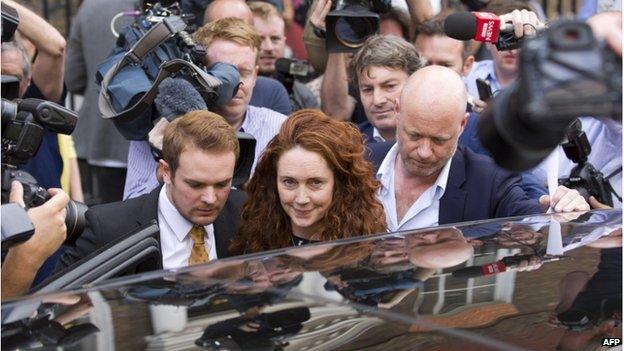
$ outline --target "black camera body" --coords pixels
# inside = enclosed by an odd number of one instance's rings
[[[2,99],[1,103],[2,129],[1,152],[1,200],[3,205],[8,202],[12,181],[19,181],[23,188],[23,200],[26,208],[36,207],[44,204],[51,197],[45,189],[40,187],[34,177],[28,173],[18,169],[36,154],[42,142],[45,129],[58,133],[71,134],[77,122],[77,116],[74,112],[54,103],[38,99],[28,99],[12,101]],[[84,216],[87,208],[84,204],[70,201],[67,206],[66,224],[67,228],[67,236],[66,243],[73,244],[84,229],[86,221]],[[27,240],[30,236],[16,241],[7,242],[7,245],[14,244],[20,241]]]
[[[608,117],[621,115],[622,95],[622,79],[621,60],[610,50],[596,40],[589,25],[574,21],[562,21],[554,24],[546,34],[527,41],[520,54],[521,65],[520,74],[520,99],[527,102],[521,108],[521,112],[547,128],[558,130],[561,125],[567,125],[573,120],[570,116],[583,116]]]
[[[615,193],[611,185],[601,172],[594,167],[588,160],[591,150],[591,146],[585,133],[582,129],[581,123],[578,119],[571,124],[567,131],[567,141],[561,144],[567,158],[578,165],[571,170],[570,177],[559,179],[559,184],[578,191],[586,200],[593,195],[599,202],[612,207],[613,203],[611,194]]]
[[[16,10],[12,7],[2,2],[1,7],[1,42],[11,41],[19,23],[19,16]]]
[[[332,10],[327,15],[325,19],[326,23],[326,49],[328,53],[347,52],[355,52],[362,46],[367,38],[372,35],[378,33],[380,21],[379,14],[387,12],[391,7],[390,0],[338,0],[332,4]]]
[[[535,167],[564,139],[566,129],[578,116],[588,116],[621,119],[622,91],[622,78],[621,63],[614,53],[607,49],[603,43],[596,40],[590,27],[583,22],[572,20],[562,20],[555,23],[547,30],[530,39],[525,39],[520,56],[519,78],[508,87],[502,90],[482,114],[478,124],[478,134],[483,145],[487,148],[498,165],[514,171],[522,171]]]

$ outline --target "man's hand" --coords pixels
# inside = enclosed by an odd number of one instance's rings
[[[543,27],[543,23],[539,20],[537,16],[534,12],[523,9],[524,10],[515,10],[510,13],[504,14],[499,17],[501,23],[506,23],[511,22],[514,28],[514,33],[515,37],[520,38],[525,36],[533,36],[537,34],[537,29]]]
[[[610,209],[613,208],[609,206],[598,201],[594,196],[590,196],[588,200],[589,200],[590,207],[593,209]]]
[[[310,23],[315,27],[322,30],[326,30],[325,18],[330,11],[332,4],[332,0],[318,0],[316,6],[312,12],[309,19]]]
[[[539,203],[546,209],[550,207],[556,212],[562,212],[585,211],[590,209],[589,203],[580,195],[578,191],[560,185],[557,189],[552,199],[547,195],[540,196]]]
[[[35,227],[35,231],[31,238],[24,242],[11,247],[2,266],[2,298],[18,296],[29,288],[38,270],[48,257],[54,253],[65,241],[67,228],[65,224],[66,212],[69,196],[60,189],[48,189],[49,193],[52,197],[42,205],[28,210],[28,216]],[[23,206],[23,188],[20,182],[14,181],[11,185],[10,202],[18,203]]]
[[[42,205],[28,210],[28,215],[35,227],[35,232],[31,238],[25,242],[15,246],[11,250],[24,259],[30,262],[34,265],[41,264],[53,253],[61,246],[66,237],[66,227],[65,223],[66,213],[66,209],[69,199],[68,195],[60,189],[49,189],[48,192],[52,197]],[[12,184],[10,199],[23,206],[23,190],[22,185],[15,180]]]

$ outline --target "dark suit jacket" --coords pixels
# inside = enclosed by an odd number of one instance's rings
[[[117,239],[124,236],[131,231],[154,220],[158,221],[158,199],[162,185],[149,193],[129,200],[95,206],[86,211],[86,228],[76,243],[75,247],[71,247],[64,253],[56,267],[57,272],[75,263],[96,250]],[[214,228],[217,256],[223,258],[230,256],[228,247],[237,232],[240,221],[241,208],[245,198],[245,193],[237,190],[231,190],[223,209],[213,224]],[[138,273],[156,269],[162,269],[162,260],[157,267],[149,267],[138,265],[132,273]]]
[[[477,154],[463,146],[459,146],[452,159],[449,176],[445,192],[440,200],[439,219],[439,225],[459,222],[542,213],[538,201],[529,198],[521,187],[522,181],[520,176],[506,171],[495,165],[489,157]],[[377,171],[394,142],[369,143],[367,155]]]
[[[374,127],[373,126],[369,121],[365,121],[365,122],[358,124],[358,128],[360,132],[364,137],[365,144],[366,143],[376,143],[376,141],[373,136],[374,131]]]

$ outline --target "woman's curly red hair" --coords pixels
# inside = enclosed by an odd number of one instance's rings
[[[254,174],[247,187],[248,199],[242,210],[242,225],[229,250],[237,254],[251,253],[292,246],[292,230],[290,220],[280,203],[277,187],[277,162],[283,153],[298,146],[322,155],[333,172],[335,180],[332,202],[324,219],[325,223],[322,233],[313,239],[325,241],[384,232],[386,228],[384,208],[374,195],[381,184],[374,178],[372,164],[365,160],[363,138],[360,132],[351,124],[334,120],[318,110],[305,109],[295,112],[285,121],[279,132],[266,147],[256,167]]]

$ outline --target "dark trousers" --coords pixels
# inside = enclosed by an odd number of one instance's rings
[[[88,206],[120,201],[123,199],[123,192],[125,184],[126,172],[126,168],[101,167],[88,164],[85,159],[79,159],[79,165],[81,176],[81,181],[85,197],[85,201]]]

